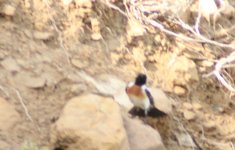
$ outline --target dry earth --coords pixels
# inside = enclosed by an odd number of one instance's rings
[[[235,115],[234,102],[229,98],[229,94],[214,77],[202,78],[202,74],[209,73],[213,68],[215,59],[225,55],[228,51],[205,44],[188,43],[167,35],[157,30],[146,32],[137,29],[138,23],[132,24],[119,12],[101,3],[81,0],[77,0],[68,5],[60,1],[22,0],[14,0],[10,1],[0,0],[0,98],[0,130],[0,150],[8,150],[24,150],[35,149],[46,150],[49,146],[51,124],[58,118],[63,107],[69,99],[84,93],[97,92],[93,84],[87,81],[84,74],[94,78],[103,73],[113,75],[126,82],[133,80],[137,73],[146,71],[149,78],[148,84],[154,87],[160,87],[172,97],[174,104],[173,115],[165,120],[148,118],[149,124],[160,132],[166,147],[170,150],[177,150],[191,149],[190,137],[199,145],[195,149],[199,148],[211,150],[234,150],[235,138]],[[123,9],[122,2],[116,1],[116,5]],[[169,26],[175,31],[180,30],[177,26]],[[229,23],[234,25],[235,19],[231,18]],[[234,78],[234,71],[228,70]]]

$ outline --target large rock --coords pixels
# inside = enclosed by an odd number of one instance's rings
[[[144,124],[138,120],[134,119],[130,119],[128,116],[123,113],[124,126],[125,126],[129,141],[130,147],[133,150],[165,150],[165,148],[162,142],[162,140],[158,131]]]
[[[13,106],[12,106],[4,99],[0,97],[0,117],[1,115],[0,120],[0,131],[7,131],[11,129],[15,126],[18,121],[19,123],[20,116],[16,110],[15,110]]]
[[[154,99],[154,101],[155,107],[168,114],[172,113],[172,107],[173,103],[172,99],[165,94],[164,91],[159,88],[151,88],[150,91],[151,89],[151,93]]]
[[[99,94],[110,96],[114,97],[114,99],[117,103],[126,108],[129,110],[130,109],[134,106],[133,105],[130,101],[125,91],[126,85],[126,83],[115,76],[113,75],[106,74],[102,74],[94,78],[90,76],[84,72],[80,72],[80,74],[79,74],[81,77],[82,78],[90,84],[92,84],[97,90]]]
[[[113,100],[112,98],[105,97],[89,94],[73,98],[68,102],[63,110],[61,115],[59,119],[52,125],[51,132],[51,144],[53,149],[59,148],[69,150],[129,150],[128,138],[124,129],[119,107]]]

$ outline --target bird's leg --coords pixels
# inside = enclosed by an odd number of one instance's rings
[[[145,113],[145,117],[147,117],[148,113],[148,110],[146,108],[144,112]]]
[[[148,110],[146,108],[144,111],[145,117],[144,115],[144,120],[143,120],[145,124],[147,124],[147,120]]]

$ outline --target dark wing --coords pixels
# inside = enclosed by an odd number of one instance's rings
[[[154,101],[153,97],[148,89],[146,87],[145,91],[146,95],[147,95],[149,100],[150,100],[150,103],[153,107],[154,105]]]

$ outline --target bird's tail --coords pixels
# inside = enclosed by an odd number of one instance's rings
[[[155,107],[151,107],[148,111],[148,112],[147,116],[154,117],[163,117],[167,115],[166,113],[162,111]],[[145,117],[145,113],[144,110],[140,109],[138,109],[135,107],[134,107],[128,112],[132,115],[135,116]]]
[[[167,115],[166,113],[162,111],[155,107],[151,107],[149,111],[148,112],[148,116],[153,117],[163,117]]]

